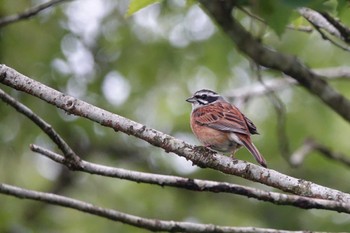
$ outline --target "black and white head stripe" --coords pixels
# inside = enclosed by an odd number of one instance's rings
[[[214,102],[219,99],[220,95],[213,91],[206,89],[202,89],[204,90],[197,91],[194,95],[194,96],[199,104],[204,105]]]

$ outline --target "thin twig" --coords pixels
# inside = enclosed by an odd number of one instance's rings
[[[40,128],[44,133],[48,135],[50,139],[54,142],[63,153],[64,154],[67,161],[70,165],[71,169],[72,168],[80,166],[79,161],[80,163],[80,159],[70,147],[58,133],[53,129],[51,125],[46,122],[25,105],[19,102],[9,95],[5,93],[1,88],[0,91],[0,99],[11,106],[16,110],[24,115],[28,118]]]
[[[289,146],[289,142],[286,130],[286,109],[284,104],[274,91],[270,90],[269,89],[269,87],[265,85],[265,83],[262,78],[260,66],[254,62],[255,67],[258,80],[265,89],[268,90],[268,94],[267,96],[270,101],[271,102],[276,113],[277,121],[277,132],[279,148],[281,154],[283,158],[287,161],[290,161],[288,160],[290,153]]]
[[[236,101],[240,102],[241,100],[239,99],[249,99],[254,97],[258,97],[269,94],[271,92],[275,92],[280,91],[294,85],[299,84],[294,79],[290,78],[285,78],[283,79],[278,79],[264,80],[264,84],[258,83],[247,86],[234,89],[227,92],[225,96],[231,101]]]
[[[350,157],[341,153],[335,152],[333,151],[329,148],[321,144],[317,143],[316,144],[316,150],[319,152],[327,158],[332,160],[340,162],[340,163],[345,165],[349,167],[350,165]]]
[[[296,80],[289,77],[285,77],[282,79],[276,79],[264,80],[264,85],[260,84],[255,84],[244,87],[238,88],[227,92],[226,96],[230,101],[241,102],[241,100],[245,100],[253,97],[257,97],[268,94],[271,92],[275,92],[283,90],[291,86],[298,85],[300,84]],[[330,68],[314,69],[313,72],[317,74],[325,77],[329,81],[342,79],[349,80],[350,78],[350,67],[333,67],[335,68]]]
[[[298,26],[298,27],[291,25],[287,25],[286,28],[290,30],[293,30],[303,32],[311,33],[313,31],[312,27],[306,26]],[[258,16],[252,13],[248,10],[242,7],[236,7],[250,17],[266,25],[267,25],[266,21]]]
[[[249,233],[247,232],[256,233],[302,233],[305,231],[294,231],[270,229],[266,228],[248,227],[237,227],[221,226],[210,224],[204,224],[185,222],[169,221],[145,218],[133,215],[110,209],[104,208],[85,202],[75,199],[49,193],[35,191],[14,186],[0,183],[0,193],[24,199],[29,199],[44,202],[55,205],[69,208],[94,215],[106,218],[117,222],[121,222],[127,224],[137,227],[154,231],[180,232],[215,233]],[[310,230],[306,232],[312,233]]]
[[[322,76],[329,80],[338,79],[338,78],[343,79],[350,79],[350,69],[348,66],[344,66],[342,67],[324,68],[317,69],[313,69],[313,72],[318,75]]]
[[[346,202],[350,201],[350,194],[316,184],[309,181],[298,179],[281,173],[271,169],[267,169],[260,166],[219,154],[203,147],[196,147],[192,145],[156,130],[113,113],[109,112],[68,95],[64,94],[41,83],[27,77],[4,65],[0,65],[0,82],[17,90],[22,91],[37,97],[57,107],[62,109],[68,113],[86,118],[105,126],[139,138],[157,147],[161,147],[168,152],[172,152],[189,160],[198,166],[217,170],[222,172],[265,184],[279,189],[284,191],[293,193],[298,195]]]
[[[291,165],[294,167],[299,167],[303,162],[306,156],[313,151],[314,151],[315,148],[314,147],[313,140],[307,139],[306,139],[302,145],[301,147],[300,147],[295,151],[292,154],[289,160]]]
[[[115,168],[92,163],[82,160],[81,162],[83,166],[79,170],[87,173],[122,179],[143,183],[153,184],[161,186],[167,186],[181,188],[193,191],[206,192],[213,192],[218,193],[220,192],[240,195],[259,200],[269,202],[280,205],[290,205],[306,209],[312,209],[310,208],[333,210],[333,211],[350,213],[350,204],[335,201],[304,197],[295,195],[283,194],[275,192],[270,192],[255,188],[223,182],[195,179],[190,179],[176,176],[152,174],[148,173],[132,171],[119,168]],[[31,145],[31,150],[47,157],[65,166],[68,166],[63,156],[36,145]]]
[[[9,24],[22,20],[30,18],[36,15],[42,11],[52,6],[62,3],[66,1],[71,1],[69,0],[52,0],[47,2],[33,7],[28,9],[23,12],[16,14],[7,16],[0,18],[0,27],[3,27]]]
[[[300,166],[308,155],[312,152],[315,151],[319,152],[322,155],[329,159],[340,163],[349,167],[350,167],[350,157],[346,155],[332,151],[331,149],[317,142],[313,139],[311,138],[307,138],[299,149],[294,152],[290,158],[291,164],[296,167]]]

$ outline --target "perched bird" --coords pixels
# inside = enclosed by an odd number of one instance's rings
[[[232,153],[232,157],[237,150],[244,146],[248,149],[248,150],[263,167],[267,167],[266,161],[252,142],[250,136],[252,134],[258,134],[256,127],[251,120],[250,120],[235,106],[231,104],[214,91],[203,89],[194,93],[194,95],[185,101],[192,103],[192,110],[190,120],[191,129],[200,142],[205,146],[213,150],[225,153]]]

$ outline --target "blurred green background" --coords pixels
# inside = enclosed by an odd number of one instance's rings
[[[223,34],[197,4],[192,5],[182,0],[167,1],[147,7],[129,17],[125,17],[128,1],[106,0],[82,0],[70,2],[51,8],[32,18],[0,28],[0,62],[49,86],[110,111],[194,144],[199,144],[190,131],[189,118],[191,106],[184,100],[200,88],[208,88],[229,96],[237,89],[258,83],[257,75],[249,61],[237,51],[232,41]],[[30,151],[28,145],[34,143],[56,151],[56,146],[30,121],[0,101],[0,182],[40,191],[54,192],[101,206],[144,217],[235,226],[251,226],[293,230],[346,231],[350,229],[350,215],[320,210],[304,210],[287,206],[278,206],[235,195],[194,192],[167,187],[161,187],[96,176],[70,171]],[[169,154],[140,140],[109,129],[87,120],[68,115],[38,99],[1,85],[4,90],[29,107],[52,125],[69,144],[83,159],[102,164],[139,171],[229,182],[272,190],[271,188],[212,170],[199,168],[173,154]],[[253,137],[253,141],[268,161],[269,167],[283,173],[350,193],[349,168],[341,164],[328,160],[313,152],[300,168],[292,168],[281,155],[278,148],[277,121],[276,113],[270,99],[264,96],[247,100],[240,108],[257,126],[261,135]],[[64,208],[0,195],[0,232],[145,232],[144,230]],[[337,152],[347,154],[350,149],[350,126],[344,120],[301,87],[291,87],[277,93],[287,109],[287,124],[286,129],[291,151],[300,147],[306,137],[311,137]],[[241,13],[237,13],[236,17],[266,44],[279,51],[295,55],[311,68],[322,68],[348,66],[350,62],[350,54],[330,44],[315,31],[308,33],[287,29],[281,36]],[[0,0],[0,16],[10,15],[42,2],[37,0]],[[350,82],[338,79],[330,84],[350,98]],[[263,69],[262,80],[282,79],[282,74]],[[350,11],[348,7],[337,12],[342,21],[350,26]],[[250,153],[243,149],[236,154],[239,159],[255,162]]]

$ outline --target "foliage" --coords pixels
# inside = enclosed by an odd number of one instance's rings
[[[129,5],[127,13],[127,16],[129,16],[133,14],[139,10],[140,10],[154,3],[159,2],[159,0],[132,0]]]

